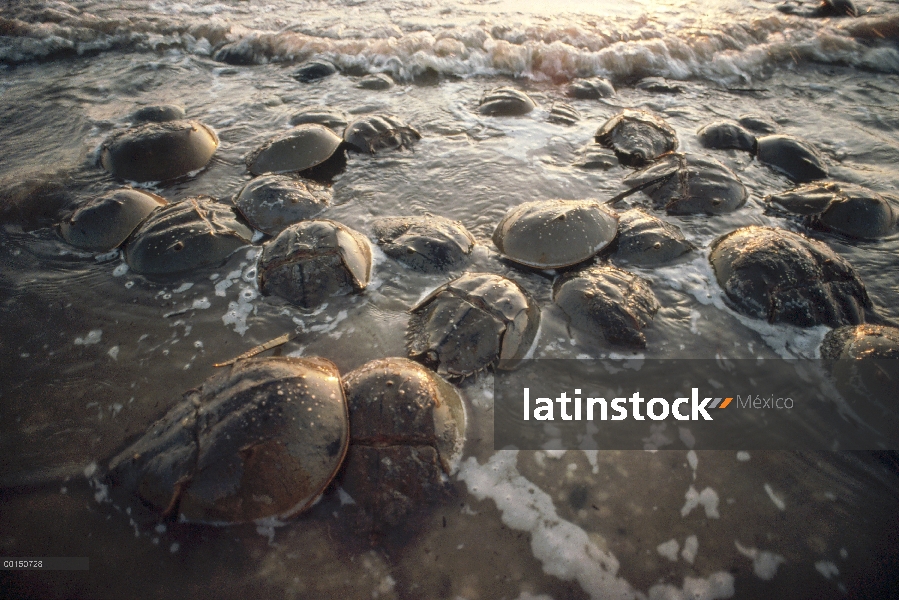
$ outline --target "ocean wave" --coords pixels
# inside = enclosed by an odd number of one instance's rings
[[[764,78],[773,69],[792,64],[817,63],[849,65],[885,73],[899,73],[899,14],[876,15],[847,20],[806,19],[777,13],[712,25],[672,25],[646,14],[634,19],[564,19],[516,25],[484,18],[476,22],[403,23],[376,23],[369,27],[351,22],[289,23],[272,17],[259,25],[260,17],[228,13],[226,5],[214,4],[191,8],[179,3],[155,3],[145,10],[96,15],[60,2],[50,2],[28,10],[0,13],[0,63],[11,65],[66,56],[115,51],[160,52],[174,49],[198,56],[207,56],[235,64],[298,63],[316,56],[326,57],[348,73],[387,72],[399,81],[410,81],[428,72],[461,77],[499,75],[560,83],[579,77],[601,76],[625,82],[649,75],[685,80],[695,78],[725,83],[746,82]]]

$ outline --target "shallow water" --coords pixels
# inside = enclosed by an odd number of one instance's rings
[[[572,0],[545,5],[537,2],[249,2],[30,2],[0,9],[0,174],[3,220],[0,232],[0,457],[0,552],[6,556],[85,556],[91,559],[90,572],[20,574],[0,578],[12,597],[118,597],[151,596],[243,597],[266,593],[286,597],[599,598],[641,596],[664,598],[877,597],[896,580],[899,491],[895,470],[871,456],[766,452],[493,452],[492,378],[488,373],[460,384],[471,415],[465,455],[453,482],[455,497],[372,546],[343,525],[340,495],[332,488],[311,512],[281,526],[209,527],[147,524],[122,503],[109,502],[85,468],[112,455],[224,361],[287,331],[295,333],[284,354],[329,357],[344,373],[374,358],[403,355],[407,311],[423,295],[461,272],[426,276],[404,268],[377,251],[373,282],[362,295],[337,298],[309,312],[260,296],[255,283],[256,247],[239,250],[225,264],[170,280],[151,280],[128,271],[120,252],[97,257],[68,247],[51,226],[45,207],[63,192],[80,201],[120,185],[95,166],[96,149],[141,104],[175,103],[217,131],[223,142],[209,167],[190,179],[149,187],[172,202],[202,193],[228,202],[249,178],[242,159],[304,107],[326,105],[353,114],[391,112],[419,130],[423,139],[410,150],[351,156],[333,185],[333,203],[322,215],[368,234],[374,217],[431,213],[462,221],[480,243],[465,270],[499,273],[517,280],[537,298],[544,316],[535,357],[610,357],[625,353],[604,343],[576,344],[550,300],[552,274],[520,270],[498,258],[489,236],[508,208],[536,198],[608,198],[622,191],[626,168],[592,171],[572,166],[599,126],[622,108],[644,108],[662,115],[677,131],[682,151],[702,152],[694,132],[709,121],[752,113],[772,117],[782,132],[806,138],[825,154],[832,177],[895,195],[899,182],[899,15],[893,2],[866,3],[858,20],[802,19],[781,14],[768,2],[618,2],[612,7]],[[649,280],[662,306],[647,334],[647,357],[814,357],[827,328],[776,327],[738,315],[726,305],[706,260],[711,240],[748,223],[784,227],[824,241],[856,268],[880,314],[899,320],[899,234],[870,243],[845,241],[763,213],[762,197],[790,187],[788,180],[737,151],[707,151],[737,172],[751,193],[747,206],[728,216],[669,217],[699,249],[667,267],[634,270]],[[388,91],[356,89],[357,75],[339,75],[305,86],[290,78],[297,62],[323,54],[351,73],[388,71],[399,83]],[[540,107],[522,118],[479,116],[477,100],[498,84],[526,89]],[[566,100],[563,87],[571,77],[611,77],[619,93],[603,101]],[[231,67],[211,58],[224,43],[245,44],[258,65]],[[672,95],[637,91],[631,83],[648,74],[676,79],[685,91]],[[582,121],[568,128],[545,120],[553,101],[566,101],[581,111]],[[636,194],[617,207],[648,202]]]

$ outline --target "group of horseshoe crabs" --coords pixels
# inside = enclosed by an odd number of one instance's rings
[[[541,309],[530,293],[512,279],[491,273],[468,272],[433,290],[411,308],[407,332],[408,358],[378,359],[342,376],[333,364],[322,358],[243,358],[189,392],[142,436],[110,460],[104,478],[161,516],[194,522],[233,523],[292,516],[310,507],[336,479],[371,527],[395,526],[418,506],[441,496],[463,446],[465,407],[454,387],[442,378],[460,380],[490,368],[513,369],[530,352],[540,329]],[[327,187],[312,180],[327,179],[327,163],[340,162],[345,150],[373,153],[412,146],[421,135],[392,115],[369,115],[352,120],[335,110],[310,110],[293,116],[290,129],[265,141],[245,159],[252,178],[236,195],[234,208],[200,196],[172,204],[153,194],[125,187],[83,204],[59,224],[64,240],[88,251],[105,251],[124,245],[126,261],[135,272],[150,274],[182,273],[219,261],[254,238],[251,227],[272,238],[263,248],[257,268],[258,288],[306,309],[318,306],[332,295],[363,291],[372,276],[372,244],[365,235],[321,216],[331,202]],[[512,207],[497,225],[492,240],[501,257],[519,268],[553,274],[552,301],[568,322],[572,335],[635,348],[646,347],[645,329],[661,307],[648,281],[620,266],[649,268],[670,262],[696,249],[676,226],[639,207],[616,213],[609,205],[640,191],[651,201],[648,208],[674,215],[717,216],[743,207],[749,193],[734,171],[710,157],[681,152],[675,130],[660,117],[640,110],[625,110],[599,127],[593,140],[606,156],[635,171],[623,180],[628,190],[604,204],[594,200],[541,200]],[[723,235],[711,244],[709,262],[731,308],[747,316],[805,327],[823,324],[834,328],[820,350],[825,358],[896,356],[899,331],[882,322],[853,267],[822,243],[786,230],[751,226]],[[151,107],[133,114],[134,127],[111,137],[101,148],[100,162],[115,178],[140,182],[176,179],[206,166],[220,141],[212,130],[173,107]],[[806,225],[858,239],[877,239],[893,232],[898,217],[894,201],[859,186],[818,181],[765,199],[769,212],[798,218]],[[414,270],[438,274],[462,268],[476,241],[463,225],[436,215],[379,218],[372,223],[373,239],[388,256]],[[801,184],[827,175],[822,156],[806,142],[775,133],[764,119],[746,119],[737,124],[715,123],[699,131],[700,142],[708,148],[744,150]],[[527,94],[511,88],[498,88],[483,96],[477,111],[489,116],[523,116],[538,106]],[[570,86],[571,98],[602,98],[615,92],[608,83],[598,79]],[[309,82],[334,72],[324,62],[306,65],[296,77]],[[562,104],[551,111],[560,123],[578,120],[577,110]]]
[[[140,437],[110,459],[102,477],[116,495],[134,496],[156,516],[196,523],[230,524],[292,517],[313,505],[337,476],[342,490],[350,495],[373,531],[396,524],[419,508],[439,500],[446,492],[446,476],[454,470],[465,440],[465,406],[455,389],[433,372],[406,358],[389,358],[372,361],[342,376],[334,364],[322,358],[269,357],[238,360],[188,393]]]

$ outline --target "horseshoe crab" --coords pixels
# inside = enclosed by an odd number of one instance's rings
[[[759,161],[786,175],[791,180],[798,183],[804,183],[827,177],[828,171],[821,156],[815,148],[803,140],[787,135],[770,135],[758,138],[757,155]]]
[[[233,208],[217,202],[209,196],[196,196],[164,207],[152,213],[135,232],[126,245],[125,256],[128,265],[134,272],[150,275],[160,275],[181,273],[221,262],[240,247],[250,244],[253,233],[238,217]]]
[[[119,247],[154,210],[167,204],[166,200],[152,193],[127,188],[109,192],[82,205],[60,223],[60,232],[64,240],[74,246],[90,251],[103,252]]]
[[[613,150],[622,164],[631,167],[640,167],[677,148],[678,142],[675,131],[662,119],[644,111],[634,110],[626,110],[607,121],[595,134],[595,141],[600,144]]]
[[[505,87],[500,87],[487,92],[482,98],[479,103],[479,112],[484,115],[491,116],[518,116],[526,114],[532,111],[537,105],[528,95],[521,91],[513,88]]]
[[[777,125],[769,117],[758,115],[748,114],[740,116],[737,120],[739,125],[752,132],[756,133],[769,134],[774,133],[777,129]]]
[[[325,359],[279,357],[243,360],[207,379],[199,389],[192,390],[142,437],[110,461],[106,478],[115,488],[129,491],[162,516],[203,523],[242,523],[267,518],[288,518],[310,507],[334,477],[348,448],[349,428],[346,399],[337,368]]]
[[[239,42],[235,42],[224,45],[214,53],[213,60],[227,64],[237,66],[248,66],[256,64],[256,58],[254,49],[245,43]]]
[[[304,308],[312,308],[321,304],[334,295],[363,291],[368,284],[371,272],[372,256],[369,243],[363,235],[339,223],[328,220],[310,220],[291,225],[282,231],[275,239],[264,245],[258,268],[259,289],[266,295],[274,294]]]
[[[863,285],[851,265],[823,244],[787,230],[748,226],[724,235],[713,242],[709,259],[714,269],[717,280],[735,310],[750,317],[765,319],[771,323],[789,323],[803,328],[824,324],[833,327],[859,324],[874,316],[873,307]]]
[[[342,141],[332,130],[322,125],[314,124],[303,124],[270,139],[246,157],[246,161],[249,171],[254,175],[274,173],[302,172],[322,164],[334,155]]]
[[[551,107],[547,120],[554,123],[565,125],[573,125],[581,120],[581,115],[576,109],[567,104],[558,102],[554,102]]]
[[[820,350],[822,358],[831,360],[848,359],[899,359],[899,328],[885,325],[860,324],[843,326],[829,331],[822,342]]]
[[[697,133],[700,142],[704,147],[712,149],[736,149],[754,153],[757,145],[756,137],[740,125],[719,121],[710,124],[700,129]]]
[[[644,77],[633,87],[645,92],[651,92],[654,94],[680,94],[684,91],[683,87],[662,77]]]
[[[559,277],[553,286],[553,300],[567,316],[570,325],[577,331],[604,338],[608,343],[636,348],[646,348],[646,338],[640,330],[649,325],[659,308],[657,299],[646,281],[631,273],[609,265],[597,265],[584,270],[568,273]]]
[[[876,239],[889,234],[894,230],[897,220],[897,210],[889,200],[877,193],[860,186],[844,183],[829,182],[805,185],[783,193],[765,197],[766,206],[770,212],[798,216],[802,217],[807,225],[838,233],[858,239]]]
[[[235,204],[241,213],[254,228],[268,235],[276,235],[287,226],[300,221],[311,219],[323,211],[330,203],[330,192],[325,188],[316,184],[284,175],[265,175],[252,180],[245,185],[235,199]]]
[[[579,161],[574,165],[580,168],[587,169],[599,169],[606,170],[620,165],[617,155],[613,151],[597,143],[590,143],[583,150]]]
[[[899,379],[899,328],[893,326],[862,324],[840,327],[827,333],[820,347],[820,353],[837,388],[859,418],[873,426],[882,434],[892,435],[893,441],[898,427],[896,390]]]
[[[393,79],[388,75],[384,73],[376,73],[364,77],[358,82],[357,87],[363,89],[379,91],[390,89],[394,84]]]
[[[452,473],[461,454],[465,431],[465,412],[463,403],[454,387],[433,372],[417,363],[404,358],[387,358],[372,361],[347,374],[344,379],[352,435],[345,464],[339,477],[340,484],[373,523],[373,528],[398,525],[406,516],[448,494],[446,476]]]
[[[695,246],[685,239],[679,228],[639,209],[632,209],[619,214],[617,245],[612,255],[613,260],[643,267],[665,264],[694,249]]]
[[[100,164],[116,178],[136,182],[165,181],[181,177],[206,166],[219,145],[219,139],[212,129],[197,121],[182,120],[157,123],[149,122],[115,134],[105,141],[100,150]]]
[[[684,91],[683,87],[664,78],[660,77],[645,77],[636,83],[635,88],[639,90],[652,93],[679,94]]]
[[[605,210],[600,203],[590,200],[549,200],[527,202],[511,209],[498,224],[493,234],[494,244],[505,257],[519,264],[542,269],[551,269],[569,266],[585,261],[610,244],[616,235],[618,227],[617,218]]]
[[[748,196],[748,191],[737,176],[727,167],[715,160],[698,155],[673,153],[663,157],[650,166],[627,177],[623,182],[635,191],[641,190],[652,199],[654,207],[673,215],[706,214],[714,215],[732,212],[744,205]]]
[[[133,123],[160,122],[174,121],[184,119],[186,115],[183,107],[169,104],[162,105],[153,105],[142,107],[131,114],[130,118]]]
[[[533,299],[515,282],[499,275],[480,273],[469,273],[439,287],[412,308],[407,333],[407,348],[409,357],[421,361],[441,375],[450,378],[462,378],[494,366],[501,369],[513,369],[529,350],[539,329],[540,313]]]
[[[615,94],[615,89],[607,79],[597,78],[585,80],[576,80],[569,85],[566,91],[566,95],[571,98],[588,100],[606,98]]]
[[[421,138],[421,134],[395,117],[388,115],[368,115],[357,119],[348,124],[344,133],[344,141],[355,150],[372,154],[382,150],[390,150],[410,147]]]
[[[371,226],[378,242],[387,255],[412,268],[426,272],[442,272],[459,266],[471,252],[476,241],[461,223],[429,214],[422,217],[391,217],[376,219]]]
[[[813,8],[805,7],[803,2],[788,2],[777,6],[778,10],[786,14],[790,14],[803,17],[817,18],[836,17],[858,17],[858,10],[852,0],[823,0]]]
[[[325,126],[335,132],[338,136],[342,137],[348,122],[345,114],[339,111],[333,110],[326,107],[314,107],[292,115],[290,119],[290,125],[295,126],[305,124],[317,124]]]
[[[293,74],[293,78],[302,83],[310,83],[331,76],[337,72],[337,67],[328,60],[318,58],[309,61],[300,66]]]

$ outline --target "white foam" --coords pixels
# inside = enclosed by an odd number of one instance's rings
[[[599,450],[583,450],[584,454],[585,454],[594,474],[599,473],[598,454]]]
[[[680,549],[679,542],[673,538],[665,542],[658,545],[656,549],[659,554],[672,562],[677,562],[678,558],[678,553]]]
[[[687,453],[688,464],[693,472],[693,478],[695,479],[696,475],[696,471],[698,464],[698,457],[695,451],[691,450]]]
[[[818,572],[827,579],[839,575],[839,570],[835,564],[830,561],[826,561],[822,560],[815,563],[815,567]]]
[[[222,321],[226,326],[233,325],[234,331],[242,336],[248,330],[247,319],[250,314],[255,313],[256,308],[253,302],[259,295],[255,288],[247,286],[243,286],[239,292],[237,301],[233,301],[229,302],[228,310],[222,317]]]
[[[780,511],[785,511],[786,507],[785,503],[782,498],[776,495],[769,483],[765,483],[764,488],[767,494],[771,500]]]
[[[694,14],[686,4],[678,7],[687,22],[701,19],[703,32],[646,15],[648,8],[642,2],[606,4],[598,15],[594,3],[567,0],[555,4],[514,2],[466,3],[464,10],[435,14],[432,3],[403,3],[403,12],[410,16],[397,22],[393,12],[365,7],[347,11],[337,24],[329,13],[304,10],[304,20],[287,25],[280,19],[263,18],[254,4],[189,6],[185,3],[155,2],[148,17],[131,10],[126,16],[98,18],[88,13],[73,12],[64,22],[22,23],[23,33],[8,38],[0,48],[0,62],[12,64],[63,52],[79,53],[117,49],[207,55],[223,42],[233,42],[257,62],[292,62],[323,54],[340,66],[387,73],[397,80],[406,81],[428,69],[457,76],[500,75],[543,81],[600,75],[622,80],[648,74],[681,79],[703,78],[722,83],[751,81],[781,63],[805,62],[850,64],[888,73],[899,72],[899,52],[888,44],[873,45],[866,40],[877,29],[891,30],[895,22],[888,17],[871,17],[871,24],[841,24],[822,19],[803,19],[772,13],[761,20],[737,4],[712,7],[701,5]],[[536,26],[521,7],[530,5],[543,16],[548,12],[572,12],[581,16],[557,14],[551,22]],[[485,11],[484,18],[471,22],[471,11]],[[222,67],[217,72],[238,72],[234,67]],[[433,23],[431,32],[420,23]]]
[[[685,494],[686,501],[681,510],[682,517],[688,516],[692,510],[701,505],[704,508],[707,518],[721,518],[718,510],[719,500],[718,494],[710,487],[706,487],[699,493],[692,484]]]
[[[699,545],[697,535],[689,535],[685,541],[683,549],[681,552],[681,557],[690,564],[693,564],[698,553],[698,549]]]
[[[682,589],[670,584],[661,584],[650,587],[648,600],[715,600],[733,597],[735,592],[734,585],[734,577],[729,573],[721,571],[712,574],[706,579],[686,577]]]
[[[593,598],[604,600],[635,598],[635,593],[627,582],[616,575],[620,565],[614,556],[599,549],[583,529],[559,517],[549,496],[518,473],[516,466],[518,451],[500,451],[493,455],[486,464],[480,465],[472,456],[461,464],[458,478],[466,483],[469,492],[480,500],[491,498],[501,513],[503,523],[512,529],[530,532],[533,556],[542,563],[544,572],[566,581],[577,581],[583,590]]]
[[[352,505],[356,504],[355,500],[341,487],[338,486],[337,491],[338,489],[338,494],[341,505]]]
[[[749,461],[751,457],[749,452],[745,451],[738,451],[736,455],[736,459],[741,462],[745,462]]]
[[[77,337],[74,341],[74,345],[90,345],[98,343],[101,339],[103,331],[99,329],[95,329],[90,331],[86,336],[82,337]]]
[[[94,257],[95,261],[100,262],[108,262],[114,260],[120,256],[119,250],[112,250],[112,251],[95,255]]]
[[[761,551],[753,547],[749,548],[744,547],[735,539],[735,547],[741,554],[753,560],[753,572],[759,578],[767,581],[773,579],[780,565],[786,562],[785,558],[778,554],[768,551]]]

